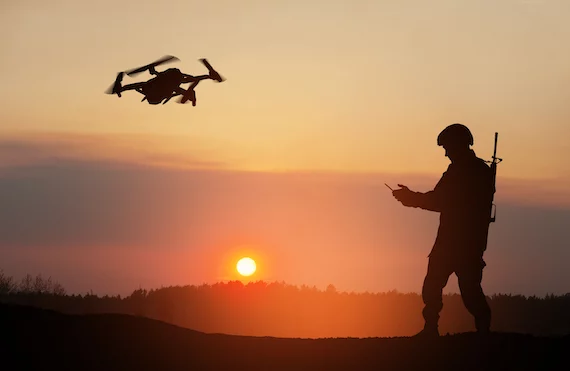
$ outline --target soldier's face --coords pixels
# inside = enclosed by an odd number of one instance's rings
[[[449,145],[443,147],[445,151],[445,156],[449,158],[451,162],[453,162],[458,159],[461,155],[465,153],[465,148],[456,146],[449,146]]]

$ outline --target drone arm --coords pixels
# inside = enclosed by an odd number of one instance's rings
[[[188,90],[193,89],[197,86],[200,81],[201,80],[196,80],[198,81],[194,81],[189,87]]]
[[[211,77],[208,75],[202,75],[198,76],[186,75],[185,73],[182,83],[186,83],[197,82],[203,80],[208,79]]]

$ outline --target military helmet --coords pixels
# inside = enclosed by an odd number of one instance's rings
[[[465,126],[458,123],[447,126],[438,136],[437,141],[438,146],[444,146],[453,143],[457,145],[466,146],[473,145],[473,137],[469,129]]]

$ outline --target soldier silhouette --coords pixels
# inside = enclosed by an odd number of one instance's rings
[[[415,336],[439,336],[438,324],[440,312],[443,306],[442,292],[451,274],[456,274],[464,305],[474,317],[477,333],[486,333],[490,332],[491,312],[481,286],[483,269],[486,264],[482,258],[486,248],[493,196],[495,189],[492,170],[484,161],[478,157],[470,147],[473,143],[473,137],[466,125],[454,124],[445,128],[437,137],[437,144],[445,149],[445,155],[452,162],[433,190],[425,193],[411,191],[408,187],[398,184],[401,189],[393,190],[393,196],[405,206],[420,208],[440,213],[440,223],[436,239],[429,257],[428,267],[422,290],[422,296],[425,306],[422,313],[425,321],[424,329]]]

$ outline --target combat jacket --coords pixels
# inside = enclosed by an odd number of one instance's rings
[[[450,164],[448,168],[432,191],[425,193],[416,192],[414,197],[413,206],[440,213],[440,221],[436,241],[429,256],[437,255],[454,260],[481,259],[486,248],[494,188],[493,176],[491,168],[471,150],[470,155],[460,161]]]

